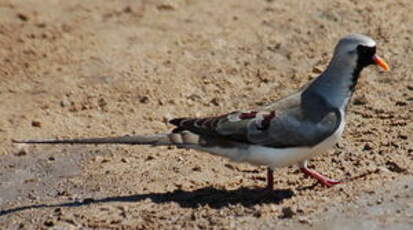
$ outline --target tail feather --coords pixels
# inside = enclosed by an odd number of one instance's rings
[[[13,143],[39,144],[117,144],[140,145],[169,145],[173,144],[169,137],[168,138],[169,134],[155,134],[151,135],[144,136],[146,135],[128,136],[128,135],[124,136],[114,137],[92,138],[87,138],[65,139],[48,139],[26,140],[12,140]]]
[[[168,133],[148,135],[144,135],[128,136],[130,135],[115,137],[89,138],[63,139],[51,139],[17,140],[12,140],[13,143],[38,144],[117,144],[140,145],[151,145],[156,146],[163,145],[167,145],[188,146],[197,145],[199,141],[199,136],[195,134],[185,131],[177,133]]]
[[[91,138],[60,139],[11,140],[14,143],[37,144],[114,144],[141,145],[161,146],[166,145],[173,145],[178,147],[194,149],[206,152],[239,161],[244,161],[249,157],[248,146],[244,143],[238,143],[214,137],[199,135],[186,130],[182,131],[168,133],[148,135],[124,136],[113,137]]]

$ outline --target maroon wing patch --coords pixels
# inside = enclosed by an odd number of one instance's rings
[[[256,128],[259,130],[267,130],[269,127],[271,123],[271,120],[276,117],[275,111],[271,111],[269,114],[263,115],[263,119],[262,119],[259,127]]]
[[[258,112],[254,111],[249,112],[241,113],[240,113],[238,117],[238,118],[242,120],[255,118]]]

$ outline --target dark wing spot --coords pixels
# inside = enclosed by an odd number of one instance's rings
[[[257,127],[258,130],[267,130],[269,127],[271,123],[271,120],[276,116],[275,111],[273,111],[268,114],[263,116],[263,120],[261,122],[260,126]]]
[[[173,130],[173,132],[180,132],[186,130],[188,130],[192,132],[205,134],[210,135],[216,135],[215,130],[221,119],[225,119],[227,115],[223,115],[223,116],[212,117],[206,118],[179,118],[170,120],[169,122],[174,125],[178,127]]]
[[[202,118],[204,119],[198,119],[194,120],[194,122],[195,126],[199,127],[203,127],[208,120],[207,118]]]
[[[215,117],[213,118],[206,119],[206,120],[203,124],[203,126],[209,129],[213,129],[216,128],[217,123],[218,125],[219,119],[220,118]]]
[[[220,120],[219,118],[214,118],[216,119],[212,119],[211,126],[211,127],[215,127],[213,128],[217,127],[218,124]]]
[[[169,123],[174,125],[177,126],[181,126],[181,122],[184,120],[186,120],[186,118],[178,118],[170,120],[169,119]]]

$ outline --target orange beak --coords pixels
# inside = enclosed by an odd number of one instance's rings
[[[389,66],[383,59],[376,55],[374,55],[373,58],[374,63],[379,66],[384,70],[386,71],[390,70],[390,67]]]

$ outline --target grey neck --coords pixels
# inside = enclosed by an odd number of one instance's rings
[[[357,64],[349,63],[342,60],[338,57],[335,57],[330,63],[327,69],[305,89],[302,95],[302,107],[305,113],[314,120],[321,119],[327,113],[333,111],[343,111],[352,95],[356,83],[361,70]]]

